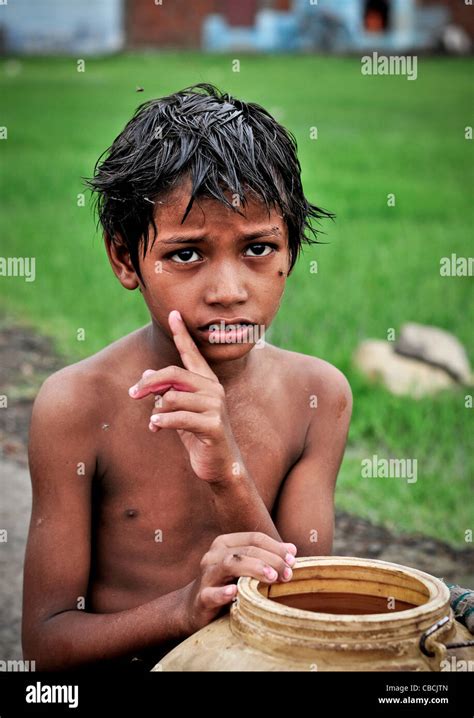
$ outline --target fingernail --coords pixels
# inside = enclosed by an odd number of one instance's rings
[[[294,555],[289,553],[287,553],[285,557],[285,562],[291,566],[293,566],[296,561],[296,559]]]
[[[232,595],[234,593],[235,587],[233,586],[228,586],[228,587],[224,589],[224,594],[228,596]]]
[[[182,321],[182,318],[180,312],[177,310],[173,310],[173,312],[176,318],[180,321]]]
[[[290,568],[286,567],[283,571],[283,577],[285,580],[289,580],[292,576],[292,571]]]
[[[156,414],[151,416],[151,423],[152,421],[155,425],[156,424],[160,423],[161,419],[161,415],[160,414]]]
[[[285,545],[288,551],[292,553],[294,555],[296,555],[297,551],[297,547],[294,544],[290,543],[286,543]]]
[[[276,579],[278,574],[277,573],[274,569],[270,567],[266,567],[264,570],[265,575],[271,580],[272,580]]]
[[[138,385],[133,385],[129,390],[129,395],[131,396],[135,396],[138,392]]]

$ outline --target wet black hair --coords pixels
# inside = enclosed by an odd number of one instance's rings
[[[181,222],[185,221],[196,197],[212,197],[238,212],[246,205],[248,195],[263,200],[268,211],[273,207],[279,207],[287,224],[291,271],[298,257],[303,241],[309,244],[316,243],[319,232],[310,222],[324,218],[334,218],[334,214],[308,202],[303,192],[296,140],[293,134],[282,126],[261,105],[236,99],[208,83],[199,83],[165,97],[147,101],[139,106],[123,130],[96,162],[93,178],[84,178],[87,187],[95,193],[98,221],[110,240],[126,244],[134,270],[143,282],[139,266],[139,248],[141,244],[145,257],[148,246],[149,227],[153,226],[154,242],[158,231],[154,219],[155,202],[189,176],[192,182],[191,196]],[[229,190],[238,201],[230,202],[223,193]]]

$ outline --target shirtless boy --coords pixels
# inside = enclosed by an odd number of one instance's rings
[[[165,98],[144,103],[114,142],[89,184],[97,195],[106,248],[113,271],[124,288],[141,291],[152,321],[88,358],[56,372],[44,382],[35,401],[30,430],[29,458],[33,492],[33,506],[24,568],[23,647],[25,659],[35,660],[38,671],[129,664],[133,657],[143,657],[149,669],[166,651],[225,612],[235,596],[239,576],[251,576],[267,583],[291,580],[295,555],[328,555],[332,551],[335,482],[345,447],[351,412],[351,390],[342,372],[321,359],[278,348],[265,341],[264,334],[278,311],[286,281],[308,232],[316,233],[309,220],[332,216],[304,198],[294,140],[262,107],[225,96],[210,85],[198,85]]]

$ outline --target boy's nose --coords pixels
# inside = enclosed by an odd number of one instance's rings
[[[221,264],[221,267],[215,268],[207,278],[206,285],[206,301],[210,304],[221,304],[224,306],[230,306],[234,304],[243,302],[248,299],[248,293],[244,285],[242,277],[239,272],[228,266],[223,268]]]

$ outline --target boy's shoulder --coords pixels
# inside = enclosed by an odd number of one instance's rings
[[[125,358],[129,353],[130,346],[136,339],[138,330],[112,343],[90,356],[68,365],[56,371],[46,378],[40,388],[35,401],[34,409],[46,411],[54,407],[55,414],[73,414],[78,418],[88,418],[100,405],[103,409],[104,403],[111,397],[110,388],[113,383],[128,378],[127,364]]]
[[[274,359],[282,369],[283,379],[287,376],[294,386],[295,381],[303,392],[307,391],[309,395],[314,394],[325,404],[329,406],[335,403],[342,404],[352,403],[352,394],[350,385],[344,373],[332,364],[318,357],[269,345]]]
[[[55,413],[74,413],[77,418],[81,417],[86,418],[99,406],[103,408],[113,395],[112,386],[128,386],[137,379],[136,372],[129,361],[143,327],[113,342],[91,356],[66,366],[50,375],[43,383],[35,401],[35,408],[54,406]],[[310,396],[315,395],[323,407],[342,406],[352,402],[352,394],[348,380],[340,370],[328,362],[315,356],[285,349],[267,343],[267,361],[264,368],[267,375],[278,376],[278,382],[285,382],[291,392],[298,388],[298,395],[305,392]]]

